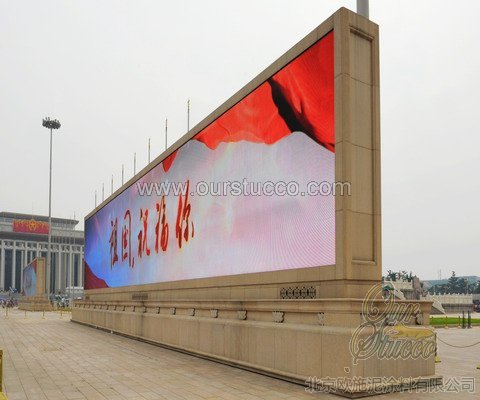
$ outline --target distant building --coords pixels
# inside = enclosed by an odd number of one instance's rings
[[[465,312],[474,310],[473,295],[471,294],[432,294],[427,293],[427,294],[423,299],[432,301],[440,303],[442,306],[445,314],[454,313]],[[436,310],[432,310],[432,314],[437,314],[440,312],[433,312]]]
[[[422,282],[420,281],[418,277],[414,276],[409,280],[402,278],[393,281],[389,279],[384,279],[383,283],[385,287],[390,288],[395,296],[396,297],[401,300],[419,300],[424,293]]]
[[[393,281],[386,279],[383,282],[384,287],[388,289],[397,299],[404,300],[424,300],[433,301],[431,314],[444,314],[470,311],[474,311],[474,295],[470,294],[431,294],[424,290],[424,284],[415,275],[411,281],[403,279]]]
[[[449,280],[448,278],[444,278],[446,279],[441,279],[425,280],[421,281],[424,283],[424,288],[428,290],[429,289],[435,286],[444,285],[448,284]],[[469,276],[458,276],[456,277],[460,280],[466,280],[469,284],[474,283],[480,281],[480,276],[471,275]]]
[[[48,239],[48,232],[51,228],[51,257],[51,268],[47,267],[46,293],[53,293],[64,292],[66,287],[73,286],[83,286],[83,271],[84,235],[83,231],[76,231],[75,227],[79,221],[71,219],[57,218],[52,218],[50,227],[47,216],[25,214],[6,212],[0,212],[0,289],[8,290],[10,287],[22,291],[23,268],[37,257],[47,257]]]

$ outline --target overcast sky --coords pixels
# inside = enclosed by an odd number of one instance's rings
[[[147,142],[151,137],[152,159],[164,149],[164,119],[169,119],[169,144],[175,141],[186,132],[186,99],[191,98],[191,126],[201,120],[340,7],[355,9],[355,1],[261,1],[121,1],[117,0],[87,1],[0,1],[0,210],[48,215],[48,131],[40,125],[44,115],[60,119],[63,126],[54,139],[53,216],[81,219],[93,209],[95,189],[100,199],[103,182],[109,195],[111,174],[118,188],[123,163],[127,179],[133,175],[133,153],[137,152],[137,171],[147,164]],[[456,269],[457,275],[480,274],[478,255],[480,248],[480,155],[480,77],[480,23],[480,1],[396,1],[370,0],[370,18],[380,26],[382,148],[383,270],[404,268],[415,272],[422,278],[437,278],[440,268],[444,277]]]

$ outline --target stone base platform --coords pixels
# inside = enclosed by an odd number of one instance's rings
[[[382,358],[375,353],[362,359],[355,360],[353,354],[357,340],[372,338],[372,330],[368,327],[360,332],[356,329],[362,324],[362,299],[295,299],[289,300],[159,301],[77,301],[72,311],[73,321],[122,335],[286,380],[310,386],[316,390],[327,389],[332,392],[351,398],[400,390],[417,386],[433,386],[441,383],[441,378],[435,374],[434,353],[430,351],[425,358],[404,356],[396,359]],[[421,310],[420,314],[405,316],[408,323],[392,335],[403,341],[410,341],[411,347],[430,336],[434,342],[433,332],[427,326],[415,326],[429,320],[428,315],[432,302],[404,301],[405,305],[417,303]],[[383,301],[379,301],[377,305],[381,309]],[[397,327],[384,326],[386,330]]]
[[[31,311],[52,311],[52,307],[49,301],[45,298],[40,298],[36,297],[38,298],[30,298],[20,299],[18,303],[18,307],[20,310]]]

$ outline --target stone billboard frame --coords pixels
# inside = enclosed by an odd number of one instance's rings
[[[435,375],[434,355],[421,359],[404,358],[392,360],[374,357],[355,363],[349,348],[354,330],[364,322],[363,300],[370,287],[381,284],[380,125],[379,88],[379,33],[377,24],[346,9],[341,8],[174,144],[89,214],[87,218],[93,214],[271,76],[332,30],[334,34],[335,140],[335,181],[351,183],[351,196],[336,196],[335,205],[336,231],[336,265],[140,285],[115,288],[86,290],[84,301],[76,301],[72,311],[73,321],[162,346],[303,384],[310,377],[318,377],[320,387],[326,377],[337,378],[362,377],[370,379],[380,377],[409,378],[400,385],[402,389],[423,380],[427,384],[437,384],[440,378]],[[412,301],[402,301],[418,307],[415,314],[407,312],[400,317],[410,325],[427,325],[432,302]],[[337,391],[346,396],[357,397],[378,388],[370,387],[345,388]],[[381,312],[386,312],[384,299],[372,300]],[[381,390],[398,389],[395,385],[386,388],[382,380]]]
[[[309,34],[234,95],[123,185],[84,218],[89,218],[198,133],[329,32],[334,31],[335,138],[336,142],[335,163],[335,181],[351,183],[351,196],[336,196],[335,212],[336,216],[336,265],[312,267],[285,270],[204,278],[103,289],[87,290],[87,296],[92,299],[109,294],[140,292],[159,294],[163,291],[177,291],[176,298],[212,298],[211,288],[216,288],[214,298],[243,299],[270,299],[281,298],[280,290],[290,287],[315,287],[315,298],[343,298],[363,296],[370,285],[381,280],[380,135],[379,96],[378,26],[365,18],[342,8]]]

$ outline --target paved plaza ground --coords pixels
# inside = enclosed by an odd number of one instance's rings
[[[23,311],[11,310],[8,319],[3,318],[5,310],[1,310],[0,321],[0,348],[4,348],[4,387],[9,400],[64,399],[238,399],[342,399],[337,396],[321,393],[307,393],[304,387],[166,349],[104,332],[70,322],[70,314],[48,313],[42,319],[42,313],[28,313],[26,319]],[[465,390],[455,393],[462,385],[471,386],[469,379],[475,379],[480,386],[480,370],[475,368],[480,362],[480,345],[460,348],[453,347],[439,341],[439,352],[442,362],[437,365],[437,371],[449,384],[442,393],[398,393],[383,395],[375,398],[383,400],[412,399],[478,399],[480,391],[477,387],[475,393],[469,393]],[[464,346],[480,341],[480,327],[469,329],[438,329],[438,337],[446,343],[458,346]]]

